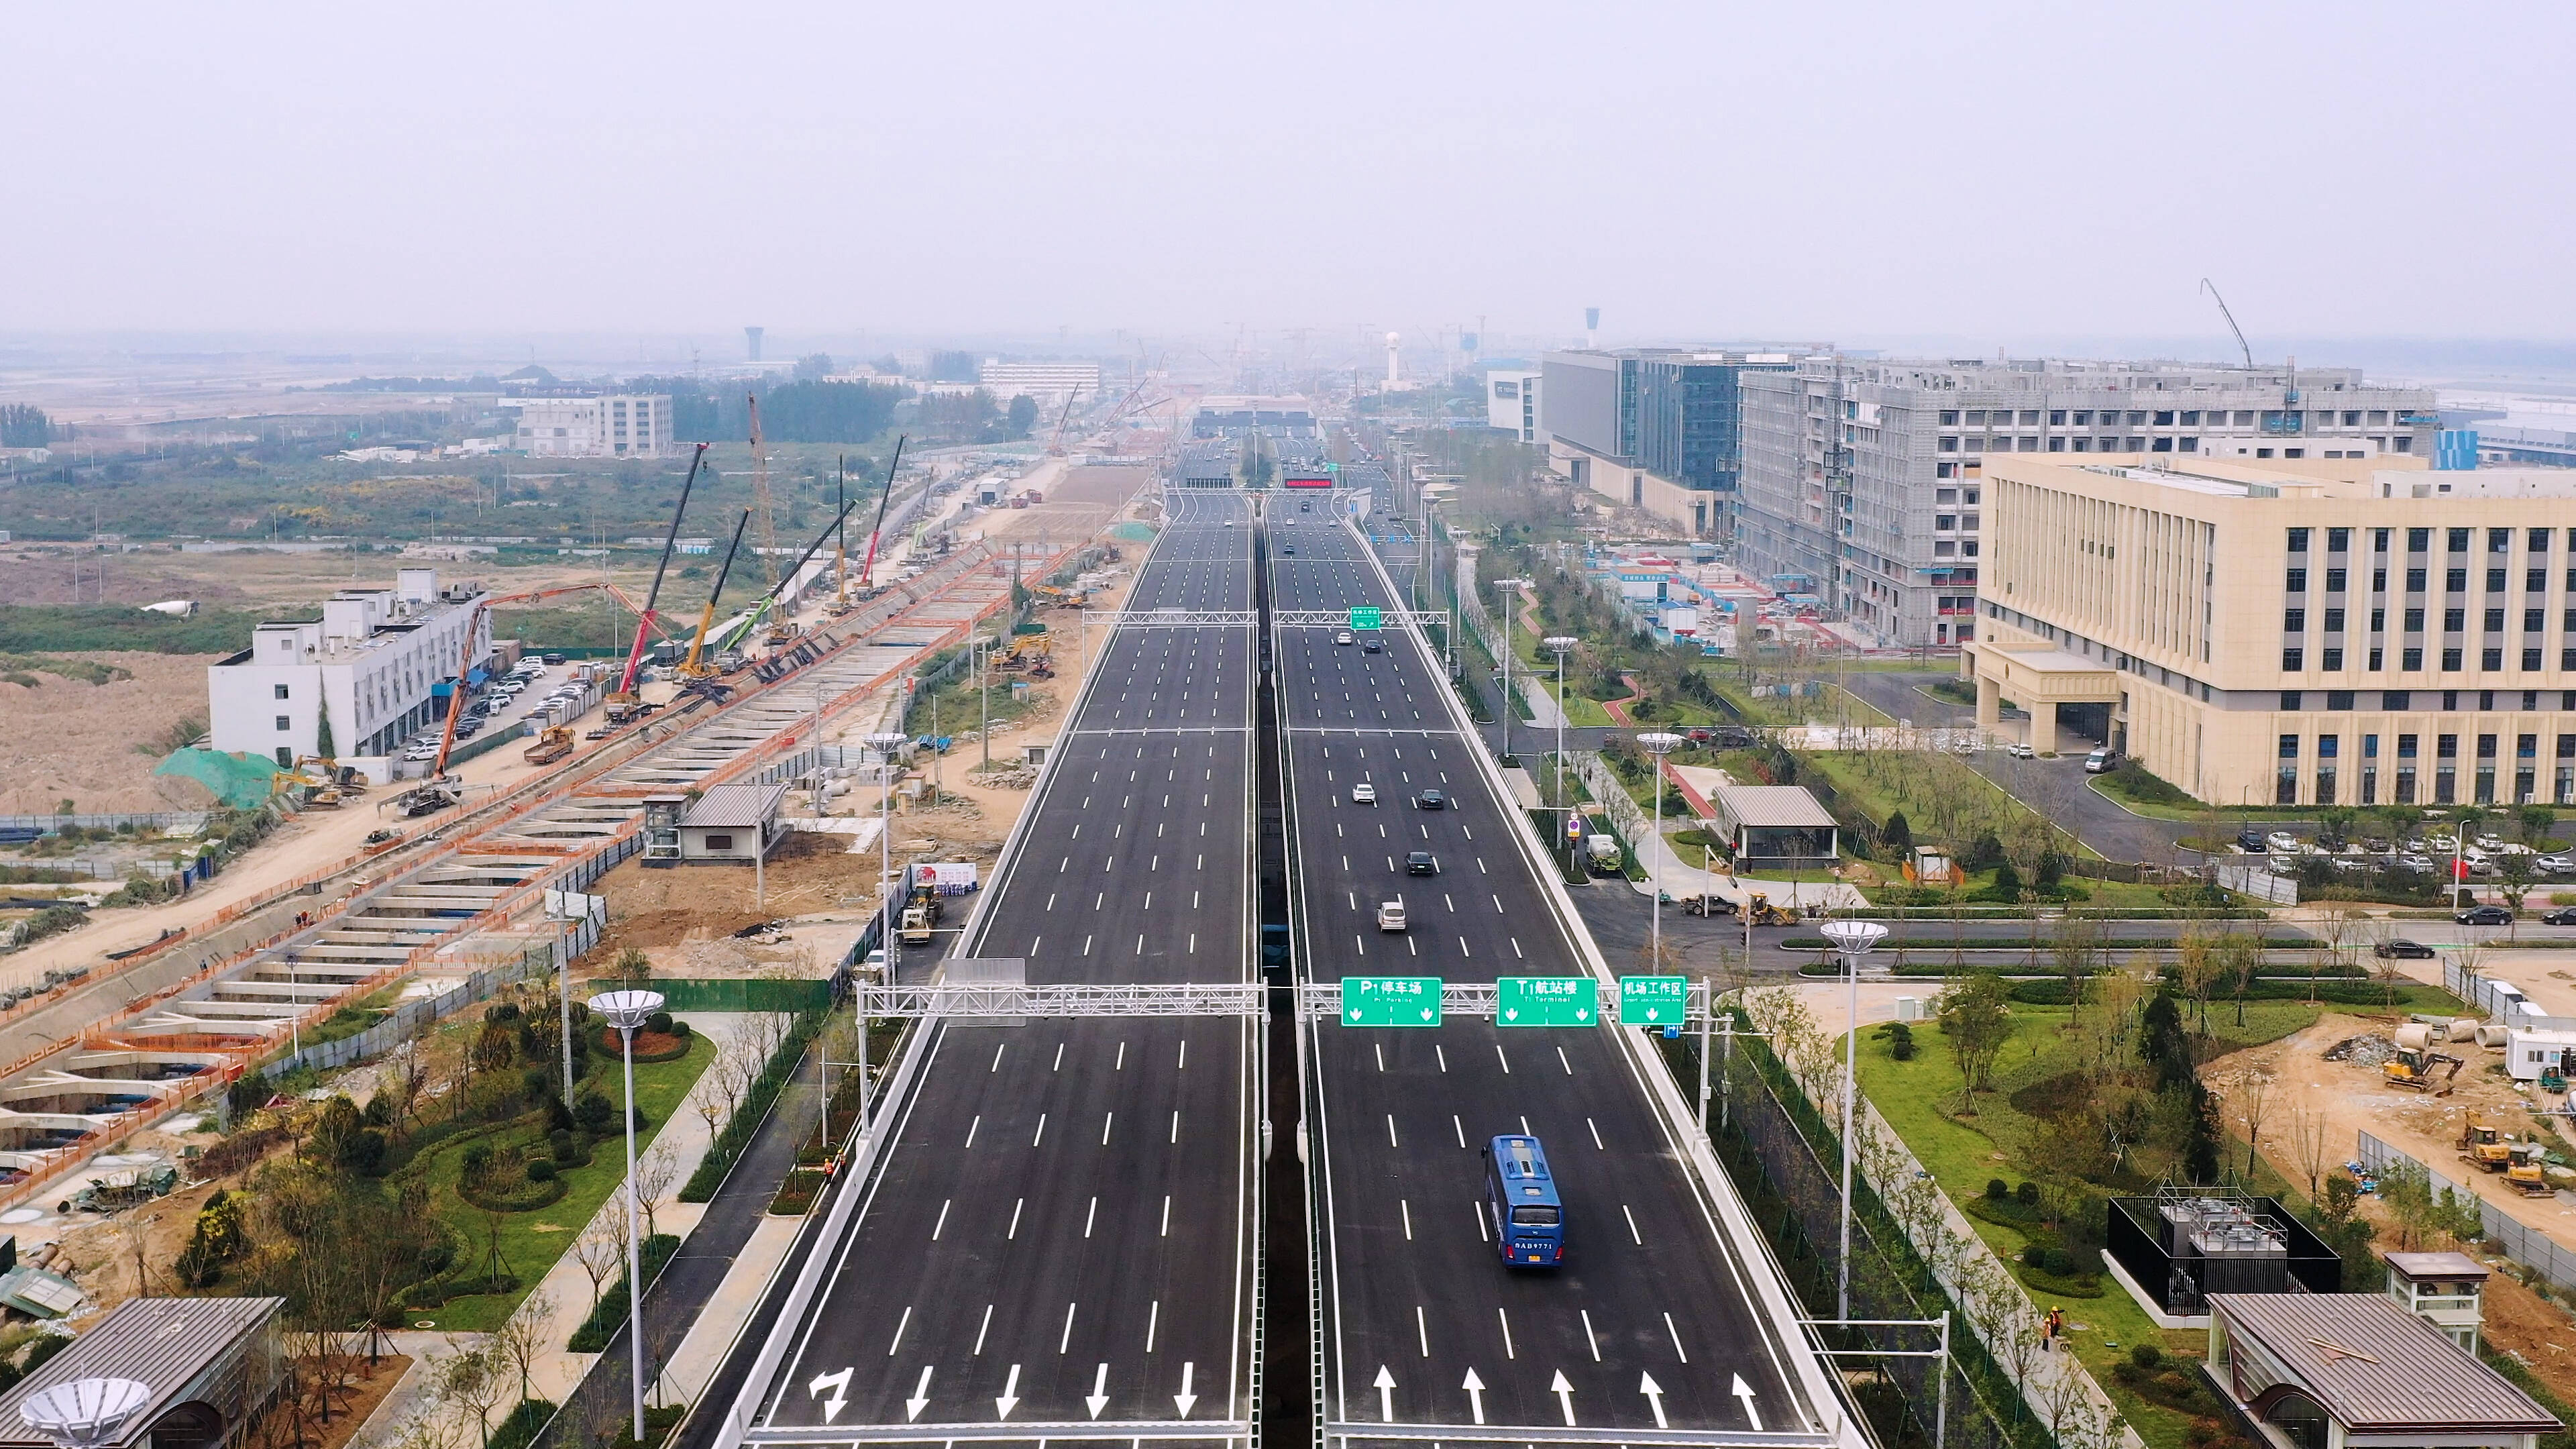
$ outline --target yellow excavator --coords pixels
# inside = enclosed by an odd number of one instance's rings
[[[2464,1064],[2461,1058],[2419,1047],[2399,1047],[2393,1057],[2383,1063],[2383,1077],[2385,1085],[2415,1090],[2436,1096],[2449,1095],[2454,1087],[2454,1080]]]
[[[2473,1111],[2467,1114],[2458,1143],[2459,1157],[2490,1173],[2504,1172],[2512,1164],[2515,1144],[2492,1122],[2482,1119]]]
[[[2509,1185],[2524,1196],[2543,1197],[2554,1195],[2555,1189],[2547,1180],[2545,1165],[2546,1146],[2535,1140],[2512,1144],[2509,1150],[2511,1161],[2505,1172]]]

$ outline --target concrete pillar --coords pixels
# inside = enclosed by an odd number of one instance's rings
[[[2026,705],[2031,716],[2030,742],[2036,752],[2043,754],[2054,753],[2058,747],[2055,704],[2044,701],[2033,701]]]
[[[1980,672],[1974,678],[1976,690],[1975,722],[1978,728],[1991,731],[1999,727],[2001,702],[1999,681]]]

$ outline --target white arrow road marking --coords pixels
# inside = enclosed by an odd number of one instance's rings
[[[1382,1364],[1372,1384],[1380,1393],[1382,1422],[1394,1423],[1392,1411],[1392,1392],[1396,1384],[1389,1368]]]
[[[1179,1413],[1184,1419],[1189,1415],[1197,1397],[1191,1386],[1194,1367],[1193,1363],[1185,1361],[1182,1371],[1181,1391],[1173,1397]]]
[[[1571,1400],[1572,1386],[1560,1370],[1555,1372],[1549,1391],[1559,1396],[1566,1425],[1570,1427],[1577,1425]]]
[[[1665,1411],[1661,1401],[1662,1390],[1652,1378],[1650,1374],[1642,1374],[1640,1392],[1649,1399],[1658,1429],[1664,1429],[1668,1427]]]
[[[1476,1425],[1483,1425],[1486,1421],[1481,1395],[1486,1387],[1471,1365],[1468,1370],[1462,1386],[1470,1396],[1473,1421]]]
[[[1763,1425],[1754,1403],[1754,1391],[1740,1375],[1735,1375],[1730,1392],[1741,1399],[1754,1431],[1761,1432]]]
[[[1108,1401],[1105,1389],[1108,1365],[1104,1362],[1097,1365],[1093,1392],[1084,1399],[1092,1419],[1097,1419]]]
[[[905,1401],[908,1422],[915,1420],[928,1402],[927,1393],[933,1371],[932,1366],[925,1364],[913,1396]]]
[[[824,1404],[826,1423],[832,1422],[847,1403],[845,1390],[853,1378],[854,1368],[845,1368],[837,1373],[816,1376],[809,1385],[809,1398],[819,1396],[825,1387],[832,1388],[832,1395]]]
[[[995,1399],[999,1418],[1006,1418],[1019,1401],[1016,1391],[1016,1386],[1020,1371],[1020,1364],[1014,1363],[1009,1367],[1004,1392]]]

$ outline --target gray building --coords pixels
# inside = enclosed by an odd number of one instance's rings
[[[1741,455],[1741,378],[1756,372],[1787,371],[1795,365],[1789,355],[1694,349],[1553,352],[1542,356],[1539,419],[1555,468],[1578,484],[1709,537],[1732,532]]]
[[[2239,368],[2162,363],[1867,361],[1814,356],[1789,369],[1748,371],[1741,378],[1740,566],[1780,592],[1811,592],[1895,646],[1948,648],[1973,637],[1980,551],[1983,459],[1996,452],[2108,453],[2151,465],[2155,454],[2286,460],[2433,454],[2440,423],[2432,390],[2373,386],[2356,369]]]

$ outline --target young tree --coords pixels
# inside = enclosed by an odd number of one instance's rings
[[[534,1359],[546,1352],[552,1341],[552,1326],[557,1306],[551,1294],[540,1288],[528,1295],[513,1313],[493,1335],[493,1347],[502,1361],[517,1372],[520,1399],[532,1397],[531,1378]]]
[[[1960,1112],[1973,1112],[1972,1093],[1991,1088],[1991,1068],[2012,1033],[2008,990],[2000,977],[1981,971],[1950,987],[1938,1000],[1938,1019],[1963,1080]]]
[[[2270,1100],[2273,1078],[2267,1073],[2250,1065],[2237,1075],[2230,1087],[2231,1104],[2248,1135],[2248,1159],[2245,1176],[2250,1184],[2257,1174],[2262,1123]]]
[[[2262,965],[2263,949],[2261,936],[2228,930],[2219,938],[2217,950],[2221,967],[2234,987],[2237,1011],[2237,1025],[2244,1025],[2244,1000]]]
[[[574,1258],[590,1280],[592,1309],[596,1311],[605,1281],[622,1267],[624,1249],[621,1232],[609,1231],[605,1218],[594,1218],[580,1233],[573,1246]],[[613,1203],[608,1217],[613,1217],[622,1229],[625,1215]]]
[[[2058,974],[2066,983],[2070,1007],[2070,1027],[2081,1018],[2086,985],[2095,967],[2103,930],[2093,918],[2070,914],[2057,923],[2051,942],[2051,953]]]
[[[2306,1177],[2311,1201],[2320,1201],[2327,1167],[2333,1164],[2332,1140],[2330,1136],[2328,1115],[2321,1110],[2293,1106],[2289,1116],[2289,1134],[2294,1160]]]
[[[2534,856],[2519,852],[2500,854],[2496,862],[2499,890],[2508,906],[2518,918],[2535,880]]]
[[[2177,969],[2178,983],[2191,1003],[2203,1034],[2207,1032],[2208,1002],[2220,973],[2220,964],[2212,937],[2187,929],[2177,944]]]
[[[652,1148],[639,1160],[635,1172],[635,1194],[638,1205],[644,1215],[648,1240],[658,1234],[656,1215],[659,1202],[666,1197],[677,1180],[680,1163],[678,1151],[667,1138],[657,1138]]]
[[[489,1449],[491,1411],[508,1389],[502,1364],[488,1344],[458,1345],[456,1335],[449,1335],[448,1342],[455,1351],[438,1363],[436,1383],[440,1400],[455,1406],[459,1415],[477,1436],[477,1443]]]

